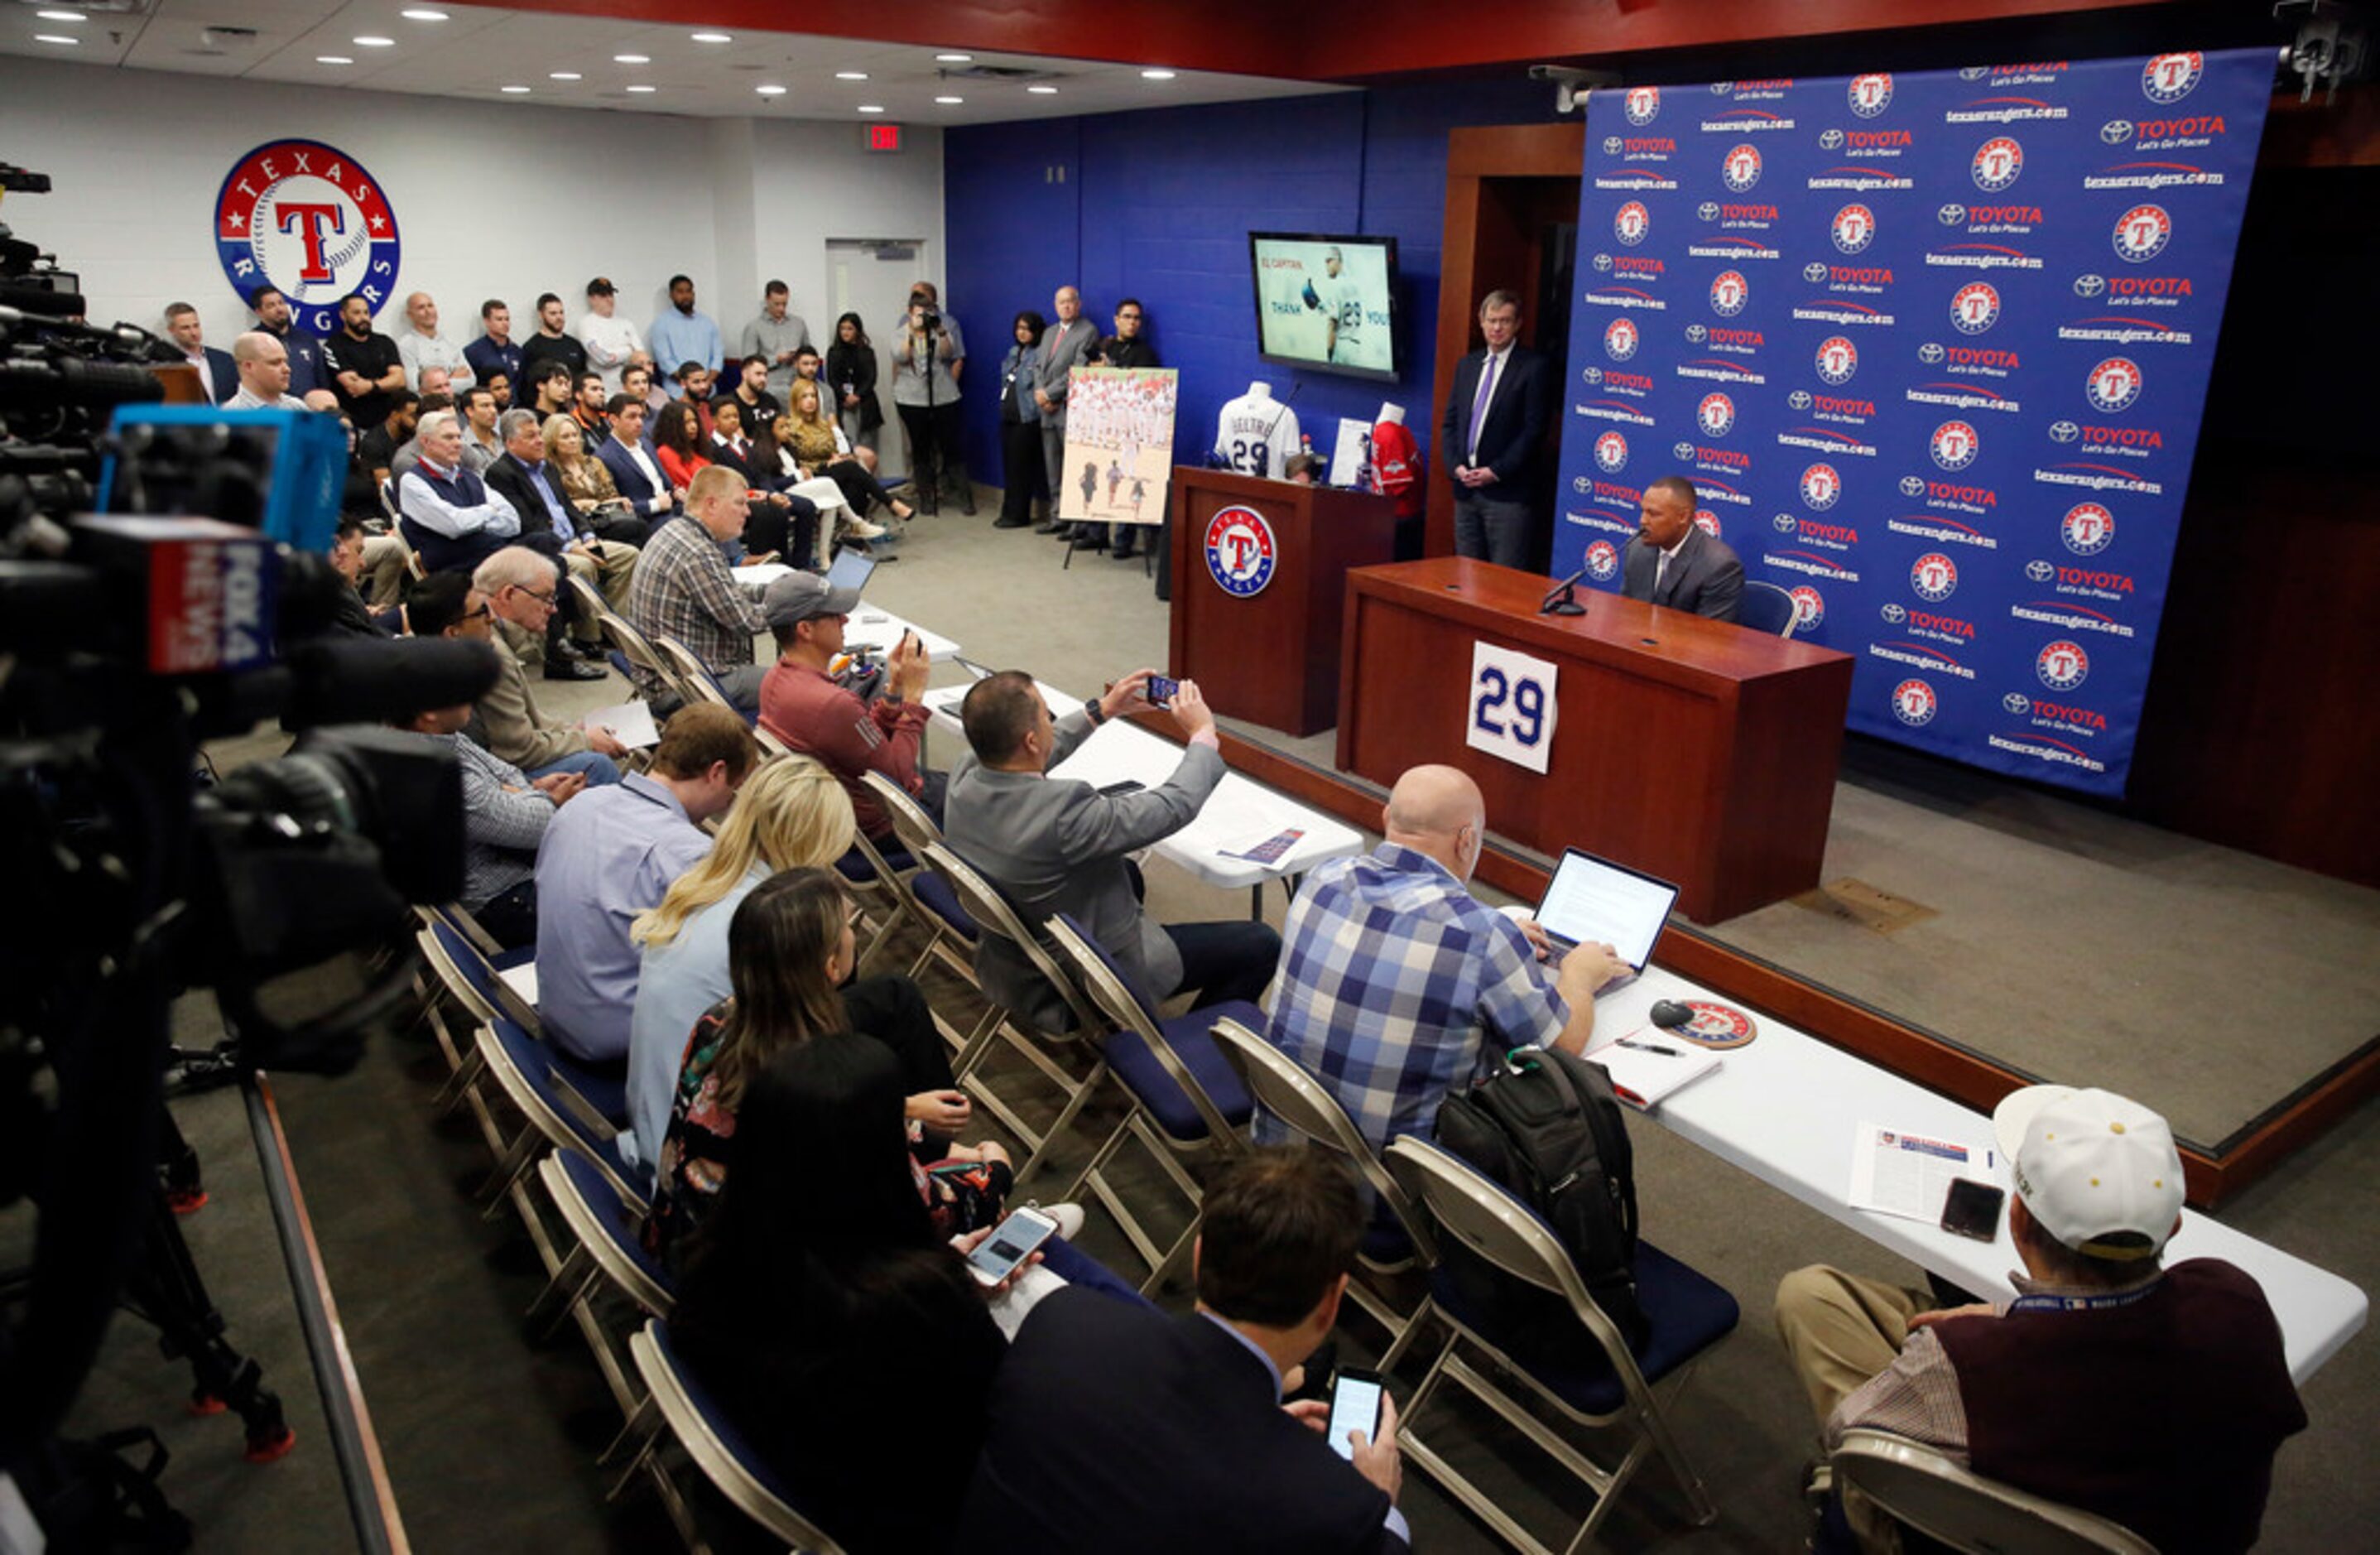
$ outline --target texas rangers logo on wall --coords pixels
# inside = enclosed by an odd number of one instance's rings
[[[400,263],[399,226],[382,188],[362,165],[334,148],[311,140],[284,139],[261,146],[237,162],[220,188],[213,213],[218,250],[227,279],[244,302],[259,287],[271,284],[288,298],[296,328],[325,335],[338,331],[337,304],[348,294],[361,294],[377,310],[394,292]]]
[[[1269,521],[1253,508],[1236,504],[1220,509],[1208,522],[1204,538],[1205,557],[1212,578],[1226,592],[1244,599],[1261,592],[1273,577],[1277,556],[1277,541]]]

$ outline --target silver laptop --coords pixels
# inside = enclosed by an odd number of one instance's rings
[[[827,575],[827,581],[831,589],[862,591],[879,563],[873,558],[856,550],[845,549],[837,553],[832,561]]]
[[[1680,888],[1655,877],[1574,848],[1565,851],[1534,915],[1561,954],[1582,942],[1609,943],[1629,970],[1607,990],[1641,974],[1673,908]]]

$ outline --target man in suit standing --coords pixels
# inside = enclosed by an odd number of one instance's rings
[[[201,322],[194,306],[178,302],[169,306],[164,316],[167,333],[191,365],[199,369],[209,404],[221,406],[238,393],[242,384],[233,357],[221,349],[203,345]]]
[[[1455,487],[1455,553],[1524,570],[1539,570],[1543,561],[1542,522],[1537,509],[1552,371],[1545,355],[1517,344],[1522,307],[1515,293],[1500,289],[1490,292],[1480,305],[1479,320],[1486,346],[1458,361],[1442,421],[1439,455]]]
[[[1295,1550],[1307,1555],[1405,1551],[1410,1535],[1393,1502],[1402,1480],[1393,1403],[1384,1392],[1378,1433],[1351,1432],[1353,1458],[1343,1462],[1323,1438],[1329,1405],[1316,1400],[1281,1406],[1282,1379],[1331,1333],[1363,1226],[1360,1200],[1347,1171],[1324,1152],[1299,1148],[1258,1149],[1236,1162],[1208,1193],[1195,1257],[1198,1306],[1180,1318],[1093,1291],[1067,1288],[1036,1305],[1002,1361],[988,1405],[988,1438],[961,1514],[957,1549]]]
[[[1683,477],[1671,475],[1651,481],[1641,498],[1639,533],[1628,542],[1623,561],[1622,596],[1732,623],[1736,621],[1743,585],[1742,565],[1731,548],[1694,523],[1698,500],[1693,484]]]
[[[1055,321],[1046,328],[1032,361],[1032,386],[1036,405],[1039,410],[1045,468],[1053,471],[1063,468],[1066,399],[1071,371],[1085,363],[1099,343],[1097,328],[1082,316],[1081,293],[1073,285],[1058,287],[1053,302]],[[1036,528],[1038,533],[1059,533],[1062,527],[1057,521],[1054,481],[1051,510],[1048,521]]]
[[[1160,926],[1143,914],[1139,879],[1126,856],[1178,832],[1194,818],[1225,773],[1211,712],[1193,682],[1183,681],[1168,710],[1187,743],[1176,771],[1155,788],[1111,796],[1081,781],[1046,776],[1107,719],[1145,707],[1149,671],[1140,669],[1062,721],[1054,720],[1032,676],[1017,670],[994,674],[971,686],[960,712],[971,753],[959,761],[946,787],[945,831],[951,849],[1003,893],[1035,932],[1053,915],[1069,914],[1114,957],[1127,980],[1154,1002],[1196,989],[1196,1006],[1258,997],[1271,978],[1281,942],[1269,925],[1245,920]],[[1063,1029],[1070,1012],[1017,946],[986,934],[978,952],[978,969],[987,995],[1052,1033]]]

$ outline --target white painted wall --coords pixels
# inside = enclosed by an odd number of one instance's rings
[[[821,331],[827,236],[926,236],[939,271],[942,223],[940,133],[910,128],[910,149],[893,155],[863,152],[856,126],[710,120],[297,87],[0,57],[0,157],[53,176],[53,194],[9,197],[0,218],[82,276],[93,318],[160,328],[165,304],[185,299],[200,309],[210,343],[224,345],[249,321],[216,259],[211,227],[212,199],[234,162],[265,140],[292,137],[322,140],[361,163],[382,184],[403,236],[396,303],[382,311],[380,328],[401,334],[403,294],[425,288],[439,299],[444,334],[463,343],[478,334],[478,303],[493,295],[512,304],[516,337],[534,329],[533,298],[551,289],[578,316],[588,278],[605,273],[619,285],[621,311],[646,324],[663,305],[666,277],[681,271],[696,279],[701,306],[718,319],[732,353],[740,327],[759,310],[759,281],[782,274],[815,331]]]

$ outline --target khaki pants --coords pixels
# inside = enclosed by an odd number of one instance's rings
[[[575,549],[565,553],[565,562],[572,574],[596,586],[615,612],[625,612],[638,551],[637,547],[617,541],[601,541],[600,559]],[[601,642],[601,629],[590,612],[581,610],[572,623],[572,637],[583,642]]]
[[[410,550],[399,536],[391,533],[365,538],[363,556],[365,574],[362,589],[370,607],[378,611],[398,603],[403,594]]]
[[[1845,1273],[1829,1266],[1816,1265],[1795,1270],[1781,1281],[1776,1297],[1776,1326],[1791,1362],[1810,1400],[1821,1435],[1842,1401],[1892,1364],[1909,1339],[1911,1318],[1938,1306],[1930,1293]],[[1843,1499],[1846,1520],[1864,1550],[1887,1553],[1900,1549],[1899,1527],[1864,1498],[1847,1492]]]

